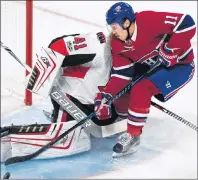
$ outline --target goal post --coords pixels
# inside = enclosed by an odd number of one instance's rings
[[[26,64],[30,67],[32,67],[32,57],[33,43],[32,41],[33,37],[33,0],[26,0]],[[25,91],[25,97],[24,101],[26,105],[32,105],[32,93],[30,91],[26,90]],[[27,70],[26,71],[26,77],[29,74]]]

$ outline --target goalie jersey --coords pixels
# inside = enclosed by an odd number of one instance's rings
[[[57,52],[65,56],[65,57],[61,66],[61,74],[56,84],[61,90],[63,92],[74,97],[84,104],[94,104],[95,93],[99,92],[98,86],[105,86],[109,79],[112,63],[111,51],[110,44],[110,37],[103,32],[92,32],[87,34],[77,34],[64,36],[57,38],[50,43],[49,48],[56,52]]]

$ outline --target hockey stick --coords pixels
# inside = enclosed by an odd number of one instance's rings
[[[177,120],[178,120],[184,124],[197,131],[197,126],[196,126],[190,122],[179,116],[169,110],[167,110],[167,109],[163,107],[158,104],[154,103],[156,102],[151,101],[151,105],[152,105],[158,109],[171,116]]]
[[[83,124],[88,120],[95,116],[95,113],[93,112],[88,116],[80,121],[72,127],[59,136],[55,139],[41,148],[37,151],[32,154],[23,156],[19,156],[8,158],[5,162],[6,167],[7,165],[19,162],[23,162],[31,159],[37,156],[48,149],[49,148],[60,140],[71,132],[79,126]],[[162,63],[159,61],[157,61],[151,68],[151,69],[146,72],[142,75],[133,81],[116,95],[112,98],[110,99],[106,102],[104,103],[112,104],[112,102],[119,98],[121,96],[126,92],[139,81],[145,77],[150,73],[157,67]]]
[[[25,81],[22,82],[22,84],[26,86],[26,82],[29,78],[31,74],[32,69],[26,64],[19,59],[13,52],[10,48],[6,46],[1,42],[1,46],[15,59],[18,63],[26,69],[26,71],[30,72],[28,73],[30,74],[26,75]]]
[[[60,91],[60,89],[54,86],[53,87],[51,90],[51,95],[52,99],[58,103],[61,107],[62,108],[68,113],[78,122],[85,118],[87,115],[77,106],[66,96],[65,95],[65,94]],[[95,137],[99,137],[98,138],[102,137],[102,129],[91,120],[87,120],[83,125],[84,129],[87,132],[85,133],[91,134]]]
[[[1,42],[1,46],[12,56],[19,62],[17,63],[19,63],[30,73],[32,70],[28,65],[24,63],[13,53],[11,49],[6,46]]]
[[[3,177],[3,179],[9,179],[11,175],[8,171]]]

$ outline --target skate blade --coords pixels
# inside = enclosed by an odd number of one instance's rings
[[[134,154],[132,153],[138,152],[136,151],[140,148],[138,147],[139,146],[135,147],[128,151],[123,153],[119,153],[113,152],[112,157],[115,158],[124,156],[130,154]]]

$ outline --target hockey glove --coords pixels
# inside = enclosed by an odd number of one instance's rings
[[[161,60],[163,64],[167,67],[173,66],[178,63],[178,61],[180,50],[177,48],[171,49],[167,48],[167,42],[166,44],[162,44],[162,45],[159,50],[159,60]]]
[[[111,105],[104,103],[113,96],[109,95],[111,94],[107,94],[103,92],[99,92],[101,93],[98,93],[97,92],[96,97],[94,101],[94,110],[98,119],[103,120],[110,118],[111,118]]]

